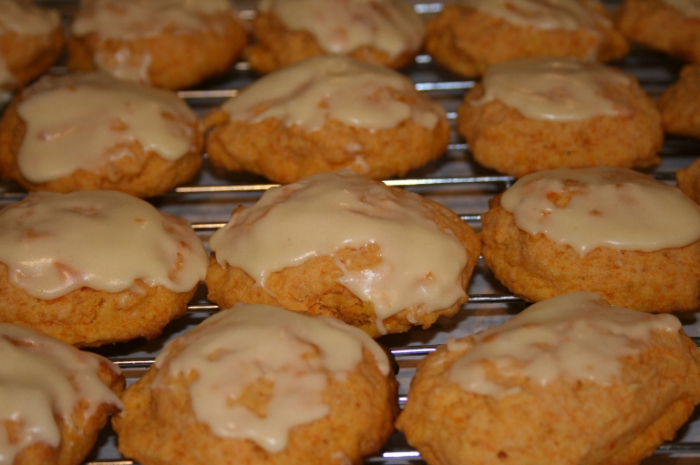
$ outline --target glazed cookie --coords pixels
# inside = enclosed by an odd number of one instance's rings
[[[426,35],[426,49],[439,64],[454,72],[468,76],[481,76],[490,66],[517,58],[540,56],[563,57],[576,57],[589,60],[610,61],[624,57],[629,51],[628,42],[621,33],[614,29],[603,5],[597,0],[461,0],[454,3],[447,3],[441,13],[428,23]]]
[[[651,315],[609,305],[596,294],[572,293],[535,304],[505,323],[469,337],[451,340],[419,364],[408,395],[408,401],[397,422],[410,444],[419,450],[423,459],[431,465],[449,465],[517,463],[575,465],[636,465],[663,442],[671,439],[700,402],[700,354],[695,344],[684,332],[677,318],[670,315]]]
[[[658,102],[665,131],[671,134],[692,137],[700,139],[700,64],[686,65],[681,71],[678,81],[669,86],[661,95]]]
[[[195,465],[239,464],[258,465],[337,465],[362,464],[365,456],[378,452],[393,432],[393,421],[398,409],[396,384],[386,352],[363,332],[330,317],[297,314],[274,307],[258,305],[239,305],[210,317],[194,329],[170,342],[142,378],[128,388],[123,396],[124,410],[113,418],[113,426],[119,437],[119,451],[145,465],[180,463]]]
[[[189,302],[206,273],[207,255],[202,243],[186,220],[159,211],[145,201],[115,191],[93,191],[62,194],[43,192],[31,194],[26,198],[0,211],[0,321],[26,325],[45,332],[65,342],[81,347],[90,347],[142,337],[152,338],[160,334],[164,326],[173,319],[184,314]]]
[[[189,107],[172,92],[118,80],[106,74],[96,72],[57,76],[47,76],[18,94],[7,109],[0,125],[0,174],[17,182],[30,191],[40,190],[60,192],[103,189],[117,190],[141,197],[147,197],[161,194],[190,179],[198,172],[202,159],[203,134],[200,121]]]
[[[398,69],[411,63],[423,44],[425,29],[422,19],[413,8],[412,3],[401,0],[261,0],[258,5],[258,12],[252,22],[252,34],[254,41],[245,54],[252,67],[260,73],[267,73],[288,65],[319,55],[332,54],[345,54],[359,60],[372,62]]]
[[[634,167],[645,168],[658,164],[660,160],[658,154],[663,144],[663,134],[660,115],[655,103],[644,91],[634,77],[608,66],[569,58],[531,58],[516,60],[493,66],[467,94],[458,111],[458,130],[465,138],[475,160],[485,167],[517,177],[537,171],[564,167],[577,168],[600,166]]]
[[[206,118],[205,125],[212,128],[207,139],[207,151],[213,165],[232,171],[248,171],[262,175],[273,181],[283,183],[292,182],[314,173],[348,168],[377,179],[403,174],[441,156],[449,143],[449,127],[444,108],[419,93],[408,78],[390,69],[342,56],[320,56],[292,65],[259,79]]]
[[[124,388],[124,379],[118,368],[109,361],[93,353],[83,352],[40,332],[21,326],[0,322],[0,350],[3,362],[0,366],[0,392],[2,396],[2,406],[0,410],[0,459],[3,463],[13,465],[79,465],[96,442],[98,433],[106,423],[109,415],[118,412],[122,405],[118,396]]]
[[[690,311],[700,309],[700,206],[691,201],[677,189],[643,174],[620,168],[594,168],[575,170],[562,169],[536,173],[520,179],[511,187],[491,201],[489,210],[482,216],[483,258],[496,277],[515,294],[534,302],[572,291],[589,291],[598,293],[612,304],[648,312]]]
[[[310,176],[296,183],[268,190],[253,207],[236,209],[227,225],[215,232],[209,241],[212,252],[206,282],[210,299],[225,308],[239,302],[277,305],[289,310],[334,316],[375,336],[406,331],[415,325],[430,326],[441,315],[453,316],[467,299],[465,291],[480,250],[478,237],[467,224],[446,207],[412,193],[363,178],[350,170]]]
[[[688,62],[700,63],[700,6],[696,1],[690,0],[624,0],[616,18],[616,25],[629,39]]]
[[[86,71],[98,69],[109,73],[121,79],[135,81],[169,89],[180,89],[196,85],[209,78],[222,74],[230,69],[239,56],[247,41],[247,33],[228,0],[200,0],[194,1],[172,0],[83,0],[75,14],[68,43],[68,67],[74,70]]]
[[[30,2],[18,0],[5,0],[0,3],[0,102],[5,91],[15,90],[43,74],[58,60],[64,45],[64,37],[58,11],[39,7]]]

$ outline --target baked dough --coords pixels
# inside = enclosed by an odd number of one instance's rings
[[[672,439],[700,401],[700,354],[695,344],[683,331],[677,318],[670,315],[650,315],[608,305],[601,297],[588,293],[573,293],[535,304],[503,325],[491,328],[474,336],[450,341],[420,362],[397,426],[429,465],[531,463],[633,465],[652,454],[662,442]]]
[[[659,112],[654,101],[647,95],[634,77],[606,65],[581,61],[573,58],[529,58],[496,65],[489,69],[482,80],[471,89],[458,109],[458,130],[463,135],[474,158],[481,165],[515,177],[546,169],[607,166],[647,168],[658,164],[664,136]]]
[[[589,60],[610,61],[624,57],[629,51],[628,42],[622,34],[614,29],[604,6],[597,0],[463,0],[455,3],[446,3],[442,11],[427,24],[425,48],[440,65],[459,74],[472,77],[481,75],[492,65],[518,58],[540,56],[563,57],[576,57]]]
[[[664,129],[667,133],[700,139],[700,63],[683,66],[678,80],[667,88],[661,95],[658,102],[661,114]]]
[[[32,327],[78,347],[91,347],[143,337],[150,338],[158,336],[167,323],[185,313],[187,305],[206,273],[207,255],[202,243],[186,220],[159,211],[145,201],[115,191],[93,191],[62,194],[43,192],[31,194],[26,198],[0,211],[0,321],[17,323]]]
[[[315,56],[329,54],[344,54],[359,60],[372,62],[398,69],[410,64],[422,46],[425,30],[422,19],[415,11],[412,4],[401,0],[377,0],[370,2],[363,0],[263,0],[258,3],[257,12],[251,26],[253,42],[244,52],[253,69],[260,73],[268,73],[283,67]]]
[[[190,87],[230,70],[247,42],[247,32],[228,0],[201,0],[184,2],[179,0],[83,0],[74,16],[67,45],[68,53],[68,68],[81,71],[101,70],[122,79],[141,82],[168,89],[180,89]]]
[[[1,104],[3,91],[10,91],[20,88],[46,72],[60,57],[65,41],[58,11],[39,7],[30,2],[18,0],[6,0],[0,3],[0,102]]]
[[[289,310],[334,316],[375,336],[406,331],[415,325],[429,327],[442,315],[453,316],[467,299],[465,291],[480,251],[479,238],[468,225],[446,207],[412,193],[363,178],[348,170],[311,176],[296,183],[268,190],[254,207],[237,209],[226,226],[215,232],[210,241],[211,255],[206,281],[209,298],[224,309],[238,302],[260,303],[280,306]]]
[[[210,317],[194,329],[171,341],[142,378],[128,388],[123,396],[124,410],[113,418],[113,426],[119,437],[119,451],[145,465],[181,463],[196,465],[236,464],[315,465],[361,465],[364,457],[378,452],[393,432],[393,420],[398,412],[397,385],[386,354],[373,340],[359,330],[332,318],[292,313],[279,308],[259,305],[239,305]]]
[[[104,73],[92,72],[46,77],[19,92],[6,111],[0,125],[0,174],[17,182],[29,191],[70,192],[80,190],[117,190],[141,197],[150,197],[164,193],[192,178],[198,171],[202,161],[203,134],[200,122],[192,110],[172,92],[118,80]]]
[[[615,26],[631,40],[660,51],[685,61],[696,63],[700,62],[700,8],[695,2],[679,0],[624,0],[617,14]]]
[[[262,175],[274,182],[289,183],[315,173],[347,168],[376,179],[402,175],[442,156],[449,141],[449,126],[444,108],[419,93],[409,79],[397,72],[377,65],[335,55],[316,57],[287,67],[259,79],[206,117],[205,124],[211,130],[207,138],[207,152],[214,166],[231,171],[247,171]]]
[[[545,171],[521,178],[509,189],[491,201],[489,210],[482,216],[483,257],[497,279],[517,295],[534,302],[572,291],[589,291],[598,293],[612,304],[648,312],[692,311],[700,308],[700,208],[677,189],[640,173],[618,168],[595,168],[591,169]]]
[[[107,360],[95,354],[78,350],[47,335],[23,326],[0,322],[0,349],[3,359],[0,369],[0,390],[4,404],[0,412],[0,455],[5,463],[17,465],[80,465],[94,445],[99,432],[106,423],[110,414],[118,412],[122,405],[117,395],[124,389],[124,378],[117,367]]]

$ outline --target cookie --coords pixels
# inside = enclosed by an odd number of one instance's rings
[[[113,418],[113,426],[119,437],[118,448],[124,455],[146,465],[182,462],[190,464],[316,464],[359,465],[367,455],[378,452],[393,432],[393,420],[398,411],[396,382],[386,354],[379,345],[361,331],[332,318],[292,313],[276,307],[257,305],[240,305],[211,316],[194,329],[171,341],[157,357],[155,363],[139,381],[129,387],[122,397],[125,409]]]
[[[518,58],[542,56],[559,57],[575,57],[588,60],[611,61],[625,56],[629,50],[629,44],[623,35],[615,29],[603,5],[597,0],[463,0],[455,3],[447,3],[441,12],[427,24],[425,48],[438,63],[449,70],[465,76],[480,76],[492,65]]]
[[[145,201],[115,191],[92,191],[63,194],[43,192],[31,194],[26,198],[0,211],[0,321],[26,325],[42,331],[75,346],[90,347],[142,337],[151,338],[158,336],[167,323],[185,313],[188,303],[206,274],[207,254],[201,242],[186,220],[159,211]]]
[[[159,195],[192,178],[198,171],[202,161],[203,134],[200,122],[192,110],[172,92],[118,80],[104,73],[92,72],[45,77],[18,94],[7,109],[0,125],[0,174],[17,182],[30,191],[70,192],[80,190],[117,190],[141,197]]]
[[[666,133],[700,139],[700,64],[695,65],[686,65],[681,71],[678,80],[669,86],[661,95],[658,102],[664,129]]]
[[[700,63],[700,7],[696,2],[684,0],[624,0],[616,15],[616,25],[629,39],[687,62]]]
[[[415,325],[430,327],[440,315],[453,316],[467,299],[466,288],[479,255],[480,244],[477,236],[470,227],[446,207],[412,193],[364,178],[350,171],[313,175],[296,183],[268,190],[253,207],[236,209],[227,225],[215,232],[210,239],[211,255],[206,281],[209,298],[224,308],[240,302],[276,305],[289,310],[334,316],[375,336],[406,331]]]
[[[603,464],[633,465],[652,454],[662,442],[672,439],[700,401],[700,354],[695,344],[684,332],[677,318],[670,315],[651,315],[609,305],[599,296],[589,293],[572,293],[535,304],[505,323],[469,337],[451,340],[420,362],[397,426],[429,465],[494,464],[512,463]]]
[[[351,169],[369,177],[379,179],[392,176],[400,176],[443,155],[449,141],[449,127],[444,108],[419,93],[408,78],[391,69],[341,56],[320,56],[292,65],[260,78],[206,117],[205,124],[210,130],[206,144],[208,155],[214,166],[231,171],[246,171],[262,175],[272,181],[283,183],[293,182],[311,174],[341,169]]]
[[[522,178],[502,194],[491,201],[489,210],[482,216],[483,258],[498,280],[516,294],[529,301],[535,302],[573,291],[588,291],[600,294],[613,305],[649,312],[690,311],[700,309],[700,207],[686,197],[677,189],[638,172],[619,168],[593,168],[574,170],[565,169],[540,172]]]
[[[70,69],[82,71],[101,70],[121,79],[135,81],[173,90],[191,87],[228,71],[238,58],[247,41],[247,32],[228,0],[199,0],[195,2],[185,2],[178,0],[82,0],[74,16],[67,45],[68,55],[67,65]]]
[[[647,95],[634,77],[608,66],[571,58],[528,58],[496,65],[489,69],[482,80],[471,89],[458,109],[458,130],[463,135],[474,158],[481,165],[515,177],[546,169],[606,166],[647,168],[658,164],[664,137],[659,112],[654,101]]]
[[[244,53],[253,69],[260,73],[268,73],[297,62],[320,55],[331,54],[344,54],[359,60],[367,61],[398,69],[411,63],[422,46],[425,30],[422,18],[418,15],[411,4],[400,0],[381,0],[369,2],[365,0],[305,0],[301,1],[283,0],[264,0],[258,3],[256,15],[252,21],[251,30],[253,41]]]
[[[0,3],[0,95],[4,91],[11,91],[20,88],[46,72],[59,59],[65,42],[59,14],[57,10],[38,7],[32,3],[19,0],[5,0]]]
[[[30,465],[76,465],[81,464],[95,443],[99,432],[106,423],[110,414],[118,412],[122,405],[118,395],[124,389],[124,378],[117,367],[107,360],[95,354],[81,351],[38,331],[22,326],[0,322],[0,352],[4,361],[0,367],[0,390],[3,400],[3,406],[0,410],[0,453],[3,463]]]

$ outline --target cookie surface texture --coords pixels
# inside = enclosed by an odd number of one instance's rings
[[[449,127],[444,108],[419,93],[408,78],[388,68],[342,56],[321,56],[298,63],[265,76],[244,89],[205,118],[206,127],[212,128],[207,139],[207,151],[213,165],[231,171],[246,171],[262,175],[272,181],[283,183],[293,182],[311,174],[341,169],[351,169],[369,177],[379,179],[402,175],[440,157],[446,149],[449,141]]]
[[[597,292],[613,304],[647,312],[693,311],[699,307],[700,245],[700,208],[677,189],[638,172],[617,168],[591,168],[593,169],[543,171],[521,178],[509,189],[491,201],[489,210],[482,217],[483,258],[497,279],[517,295],[534,302],[575,291]]]
[[[363,178],[350,171],[314,175],[296,183],[268,190],[258,203],[251,207],[234,211],[228,224],[214,233],[210,241],[212,253],[206,281],[210,299],[225,308],[239,302],[277,305],[289,310],[334,316],[375,336],[406,331],[416,324],[428,328],[441,315],[453,316],[467,299],[465,290],[479,254],[480,244],[477,236],[470,227],[446,207],[406,191]]]
[[[672,438],[700,400],[700,358],[696,345],[682,330],[678,319],[670,315],[649,315],[610,305],[597,295],[589,293],[573,293],[535,304],[505,323],[470,337],[452,340],[420,362],[408,395],[408,401],[396,424],[429,465],[501,464],[505,461],[516,463],[599,464],[633,465],[652,454],[661,443]]]
[[[43,331],[70,344],[83,347],[97,346],[141,337],[152,338],[160,334],[166,324],[186,311],[187,305],[206,273],[207,255],[203,245],[186,220],[159,211],[145,201],[115,191],[94,191],[66,194],[36,193],[0,211],[0,321],[23,324]]]
[[[190,464],[236,464],[252,465],[275,464],[361,464],[365,456],[378,452],[393,432],[393,421],[397,411],[397,387],[386,352],[366,334],[333,318],[300,314],[265,305],[240,305],[222,311],[207,319],[197,327],[170,342],[147,373],[123,394],[124,410],[112,420],[119,437],[119,451],[146,465],[171,463],[181,461]]]

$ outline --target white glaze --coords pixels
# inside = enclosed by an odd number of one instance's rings
[[[494,100],[498,100],[529,118],[562,122],[583,120],[599,116],[615,116],[626,115],[631,110],[604,96],[604,86],[628,86],[633,83],[631,77],[614,68],[593,62],[586,62],[573,58],[528,58],[514,60],[493,66],[486,71],[483,80],[485,96],[474,104],[480,105]]]
[[[329,53],[348,53],[363,46],[370,46],[386,53],[393,58],[402,53],[416,51],[421,45],[425,31],[422,20],[413,8],[411,3],[400,0],[261,0],[257,9],[263,12],[274,13],[288,29],[307,31],[313,35],[322,49]]]
[[[166,160],[176,160],[189,152],[194,139],[192,127],[197,127],[197,118],[187,104],[171,92],[118,80],[106,74],[98,72],[72,75],[60,78],[49,78],[39,81],[17,108],[18,114],[26,124],[26,133],[17,156],[18,167],[25,178],[33,182],[45,182],[68,175],[79,169],[90,171],[125,156],[134,156],[126,145],[137,141],[145,150],[154,152]]]
[[[700,18],[700,0],[662,0],[662,2],[676,9],[684,15],[690,18]]]
[[[354,127],[373,129],[386,129],[395,127],[403,121],[412,120],[430,129],[436,125],[444,109],[426,99],[422,99],[414,106],[398,100],[391,91],[400,93],[415,92],[413,84],[409,79],[399,73],[384,67],[338,55],[332,55],[313,58],[287,67],[263,77],[241,91],[239,95],[225,102],[222,108],[229,114],[231,119],[256,122],[269,118],[279,119],[287,126],[296,125],[310,131],[320,129],[327,119],[333,119]]]
[[[59,416],[66,425],[73,425],[72,412],[84,401],[86,417],[92,416],[99,406],[105,404],[122,407],[120,400],[98,377],[100,360],[116,373],[120,370],[109,361],[89,352],[83,352],[37,331],[21,326],[0,322],[0,399],[0,463],[12,464],[17,454],[32,444],[43,443],[57,448],[61,440],[59,427],[53,415]],[[17,422],[18,441],[13,444],[8,441],[6,421]]]
[[[597,247],[648,252],[688,245],[700,239],[700,207],[685,196],[676,188],[655,180],[648,176],[631,170],[619,168],[592,168],[588,169],[562,169],[534,173],[521,178],[501,196],[501,206],[513,215],[517,227],[531,235],[542,234],[558,244],[567,244],[583,256]],[[573,195],[567,206],[560,207],[555,204],[555,197],[561,195]]]
[[[264,289],[266,280],[270,274],[285,268],[297,266],[313,256],[331,256],[341,249],[377,245],[382,258],[382,262],[373,268],[364,270],[349,270],[336,258],[336,263],[344,273],[338,281],[362,300],[371,302],[376,313],[378,331],[385,332],[382,321],[403,309],[412,308],[424,313],[447,308],[466,295],[461,283],[461,273],[468,260],[464,247],[452,233],[440,230],[432,220],[420,197],[415,194],[399,197],[381,185],[373,183],[350,171],[341,171],[310,176],[296,183],[268,190],[253,207],[234,214],[228,224],[211,235],[210,246],[220,264],[241,268]]]
[[[43,192],[32,194],[25,199],[0,211],[0,261],[8,267],[11,282],[33,296],[44,299],[56,298],[83,287],[115,293],[128,289],[139,279],[152,286],[163,286],[175,292],[187,292],[204,279],[208,263],[207,252],[187,221],[159,211],[149,203],[126,194],[110,191],[86,191],[64,194]]]
[[[377,343],[360,330],[332,318],[295,313],[271,306],[240,304],[210,317],[196,328],[168,344],[154,362],[160,370],[154,381],[154,389],[168,389],[163,383],[165,377],[197,373],[197,377],[189,386],[192,407],[197,420],[207,424],[216,436],[251,440],[272,454],[285,449],[291,428],[318,420],[326,416],[331,409],[322,398],[330,377],[342,381],[363,359],[363,348],[372,352],[378,367],[385,376],[389,374],[390,366],[386,355]],[[266,415],[262,418],[244,406],[233,404],[250,384],[263,380],[274,383],[272,394],[266,406]],[[174,352],[180,345],[185,345],[185,350]]]
[[[682,328],[677,317],[668,314],[654,315],[618,307],[611,306],[596,294],[582,292],[567,294],[537,303],[501,325],[490,328],[474,336],[474,345],[450,367],[449,380],[458,384],[467,391],[482,395],[501,397],[517,393],[519,389],[509,389],[488,378],[483,363],[488,360],[505,378],[523,376],[536,385],[545,386],[559,379],[589,381],[606,387],[621,375],[621,358],[639,354],[648,345],[653,331],[676,333]],[[452,341],[446,345],[449,351],[460,352],[467,348],[462,341]]]
[[[484,11],[490,14],[501,18],[513,24],[528,26],[535,28],[549,30],[555,29],[572,30],[584,29],[595,30],[602,24],[611,24],[607,18],[588,7],[581,0],[461,0],[462,5]]]

